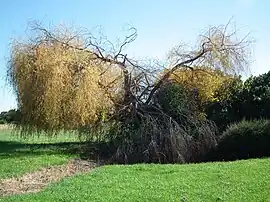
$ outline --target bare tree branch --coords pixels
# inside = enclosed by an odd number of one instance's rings
[[[131,43],[136,40],[137,36],[137,32],[136,28],[133,27],[129,29],[131,31],[132,29],[133,33],[126,37],[124,41],[122,42],[118,51],[114,57],[114,59],[117,59],[120,54],[121,54],[123,49],[126,45]]]
[[[182,62],[176,65],[161,78],[154,87],[151,91],[147,100],[146,99],[146,104],[150,103],[151,100],[156,91],[159,89],[164,82],[165,80],[169,78],[171,74],[179,68],[183,67],[183,65],[189,64],[195,61],[204,55],[208,50],[205,50],[204,45],[203,43],[202,47],[202,51],[198,55],[193,58]]]
[[[124,81],[125,102],[129,103],[132,98],[142,103],[145,99],[144,104],[149,105],[156,92],[169,77],[177,70],[181,68],[186,68],[193,70],[197,67],[210,67],[214,69],[220,69],[227,71],[244,70],[247,64],[246,59],[247,57],[246,50],[250,43],[247,39],[248,35],[240,40],[233,40],[237,30],[227,33],[231,24],[231,20],[224,26],[212,27],[207,31],[205,35],[202,35],[197,49],[189,50],[185,49],[183,45],[177,47],[171,52],[171,56],[175,59],[175,64],[161,77],[156,77],[152,67],[139,64],[138,62],[127,57],[127,55],[123,53],[124,48],[135,40],[137,36],[137,30],[132,27],[129,29],[132,33],[126,37],[119,45],[118,50],[112,54],[108,52],[108,46],[102,47],[102,44],[106,43],[115,50],[115,46],[102,35],[99,40],[89,33],[85,39],[87,43],[83,46],[75,45],[71,43],[78,36],[76,35],[72,36],[64,40],[58,37],[46,29],[39,25],[36,25],[35,29],[43,33],[45,41],[50,41],[59,43],[73,49],[89,53],[89,59],[111,64],[99,75],[101,76],[107,72],[114,65],[116,65],[122,69]],[[162,67],[160,71],[165,71]],[[135,75],[134,72],[138,72]]]

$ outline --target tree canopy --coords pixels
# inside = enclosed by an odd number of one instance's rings
[[[193,91],[198,94],[198,100],[200,101],[200,105],[207,104],[207,103],[215,101],[216,98],[215,93],[225,82],[229,82],[230,79],[234,78],[234,75],[230,75],[223,72],[222,71],[210,68],[196,67],[195,66],[192,70],[190,69],[184,68],[176,70],[170,77],[169,79],[173,82],[181,84],[191,91]]]
[[[181,87],[172,85],[172,89],[165,88],[173,79],[186,84],[186,88],[198,88],[203,102],[211,101],[216,87],[226,80],[229,75],[237,74],[244,71],[248,68],[248,61],[250,41],[245,38],[239,40],[236,36],[236,31],[230,29],[230,23],[222,26],[213,26],[204,34],[200,36],[198,42],[194,48],[186,48],[181,45],[173,48],[168,59],[168,66],[164,67],[161,63],[142,62],[131,58],[124,52],[126,46],[132,43],[137,38],[137,31],[134,27],[128,30],[129,34],[122,40],[115,44],[108,40],[104,35],[94,36],[86,30],[78,29],[73,32],[63,27],[52,29],[48,29],[35,22],[32,27],[33,32],[27,41],[17,41],[13,43],[8,70],[8,78],[16,93],[19,107],[22,115],[22,127],[27,130],[32,130],[52,132],[62,129],[78,129],[85,127],[96,130],[96,134],[102,134],[111,140],[115,148],[115,158],[121,161],[133,159],[147,160],[153,162],[177,162],[194,161],[206,152],[216,145],[215,126],[212,122],[201,118],[194,111],[194,105],[189,103],[191,94]],[[179,105],[178,98],[182,99],[185,104],[172,111],[171,106]],[[169,96],[164,99],[157,99],[159,95]]]
[[[108,111],[113,110],[113,103],[109,96],[116,96],[119,92],[122,78],[121,73],[116,67],[107,69],[109,65],[98,60],[92,60],[93,54],[70,47],[51,38],[46,38],[43,32],[38,32],[39,36],[34,42],[22,43],[15,42],[12,47],[12,52],[10,64],[9,75],[12,83],[16,91],[19,107],[23,115],[23,123],[31,124],[36,127],[41,127],[45,129],[68,128],[70,129],[91,123],[98,119],[98,114],[104,111]],[[75,43],[81,39],[78,36],[69,42],[78,48],[82,46],[78,43]],[[102,85],[106,86],[105,90]]]

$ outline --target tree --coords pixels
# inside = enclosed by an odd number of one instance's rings
[[[268,73],[262,74],[258,76],[252,76],[245,81],[244,84],[243,89],[240,95],[239,94],[239,99],[241,102],[241,114],[243,118],[249,119],[270,118],[270,70]]]
[[[120,43],[115,45],[102,36],[98,38],[86,31],[73,33],[47,29],[35,23],[33,29],[38,37],[24,44],[16,43],[13,47],[8,73],[11,83],[16,91],[19,105],[25,125],[38,130],[42,129],[53,130],[61,128],[76,128],[82,125],[96,125],[105,121],[97,118],[97,111],[105,109],[108,115],[106,122],[116,121],[119,130],[115,133],[118,139],[115,158],[125,161],[132,155],[136,153],[140,159],[146,155],[149,161],[175,162],[184,161],[190,159],[187,145],[194,142],[198,145],[196,141],[209,140],[208,148],[215,144],[214,131],[206,121],[199,126],[205,130],[198,130],[197,140],[190,141],[189,132],[184,125],[180,124],[164,111],[161,104],[155,102],[155,98],[162,87],[166,84],[173,73],[182,68],[193,70],[199,66],[220,70],[226,72],[238,72],[246,69],[249,42],[245,38],[239,41],[235,39],[236,32],[228,32],[229,24],[223,26],[210,28],[206,34],[201,36],[197,47],[190,51],[180,51],[182,45],[173,50],[170,58],[171,64],[166,73],[159,77],[160,71],[165,72],[161,64],[143,64],[127,56],[124,52],[124,48],[136,39],[137,33],[135,28],[129,29],[130,34]],[[99,95],[99,100],[93,97]]]
[[[20,111],[15,109],[12,109],[8,111],[4,111],[0,113],[0,119],[2,123],[6,123],[19,124],[21,120],[21,116]]]
[[[119,92],[117,91],[122,79],[121,73],[117,67],[112,68],[108,68],[109,65],[98,60],[90,59],[96,55],[81,50],[81,39],[75,35],[71,38],[66,34],[62,36],[61,31],[57,39],[41,28],[36,27],[38,32],[38,37],[26,43],[15,42],[13,45],[9,73],[10,79],[17,94],[18,104],[23,116],[22,124],[30,125],[39,129],[51,130],[59,128],[72,129],[91,123],[97,120],[100,112],[113,110],[113,105],[112,101]],[[69,45],[65,44],[68,39]],[[115,93],[111,96],[111,91]],[[103,86],[107,86],[105,90]]]
[[[214,69],[210,68],[194,67],[193,70],[184,68],[176,70],[169,78],[172,82],[177,83],[184,85],[186,89],[197,94],[197,103],[201,110],[202,112],[203,110],[204,105],[205,105],[216,100],[215,94],[216,90],[220,88],[223,84],[228,82],[235,76],[227,74],[219,70]]]
[[[222,84],[215,92],[215,101],[209,103],[206,108],[206,112],[209,119],[214,121],[219,126],[222,131],[230,124],[234,122],[238,122],[243,119],[250,120],[270,117],[269,109],[270,103],[270,72],[267,73],[257,76],[251,76],[244,82],[239,78],[230,79],[230,80]]]
[[[205,107],[205,111],[207,115],[207,118],[213,121],[214,121],[221,131],[225,130],[229,124],[239,121],[243,118],[241,114],[241,105],[244,103],[240,100],[242,100],[241,96],[242,97],[241,93],[243,89],[243,82],[240,77],[234,77],[222,83],[222,85],[217,88],[214,93],[214,100],[209,102]]]
[[[183,45],[179,45],[172,50],[169,58],[172,64],[172,66],[168,70],[156,84],[153,88],[147,101],[150,102],[152,97],[155,93],[158,88],[177,70],[181,68],[185,68],[193,70],[197,67],[201,67],[221,70],[226,73],[237,74],[247,70],[248,64],[249,49],[248,48],[251,43],[245,36],[242,40],[237,40],[236,31],[228,32],[230,22],[224,26],[212,27],[205,34],[201,36],[198,43],[198,47],[190,51],[185,51]]]

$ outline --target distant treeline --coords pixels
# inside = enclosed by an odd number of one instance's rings
[[[8,111],[4,111],[0,113],[0,124],[4,124],[8,123],[12,124],[16,124],[20,123],[21,118],[21,114],[19,110],[13,109],[12,109]]]

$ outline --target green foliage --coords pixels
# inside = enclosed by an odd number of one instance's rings
[[[231,160],[252,158],[256,158],[270,156],[270,120],[266,120],[260,119],[262,120],[254,120],[248,121],[244,120],[239,123],[231,125],[223,134],[219,142],[218,146],[214,152],[214,160]]]
[[[252,159],[254,160],[220,163],[192,164],[186,165],[175,165],[169,164],[165,165],[149,164],[147,165],[143,164],[128,166],[121,166],[117,165],[101,167],[87,174],[79,175],[62,180],[45,188],[45,190],[37,193],[11,196],[3,199],[6,202],[13,202],[18,201],[22,202],[49,201],[75,201],[79,202],[90,201],[108,202],[121,201],[125,202],[136,201],[152,202],[153,201],[159,202],[172,201],[176,202],[183,201],[193,202],[200,201],[243,201],[247,202],[262,201],[269,201],[270,189],[270,177],[269,173],[270,159]]]
[[[252,76],[248,79],[245,81],[243,90],[239,98],[242,103],[241,113],[243,117],[247,119],[260,118],[270,118],[270,70],[269,72],[258,76]]]
[[[222,84],[218,89],[216,89],[214,96],[214,101],[209,103],[205,104],[204,109],[208,119],[214,121],[221,131],[222,131],[231,123],[241,120],[243,117],[240,112],[241,105],[243,104],[240,100],[243,87],[243,83],[240,77],[236,77],[225,81]]]
[[[13,109],[11,110],[10,110],[6,112],[1,112],[0,115],[0,124],[10,123],[15,124],[19,124],[21,121],[21,115],[20,110],[17,110]]]
[[[6,120],[2,119],[0,119],[0,124],[6,124],[7,123]]]
[[[163,85],[156,95],[156,102],[161,105],[161,106],[165,113],[166,113],[170,116],[176,120],[181,123],[181,122],[188,121],[190,115],[191,116],[195,116],[195,113],[199,112],[196,104],[197,104],[196,100],[199,99],[195,96],[198,94],[188,91],[183,84],[173,83],[168,83],[164,85]]]
[[[263,118],[270,118],[270,72],[257,76],[252,76],[243,83],[240,78],[235,78],[225,82],[220,88],[216,90],[215,95],[216,101],[212,102],[205,106],[205,110],[209,119],[214,121],[218,125],[221,130],[225,129],[228,124],[239,121],[243,119],[249,120]]]

